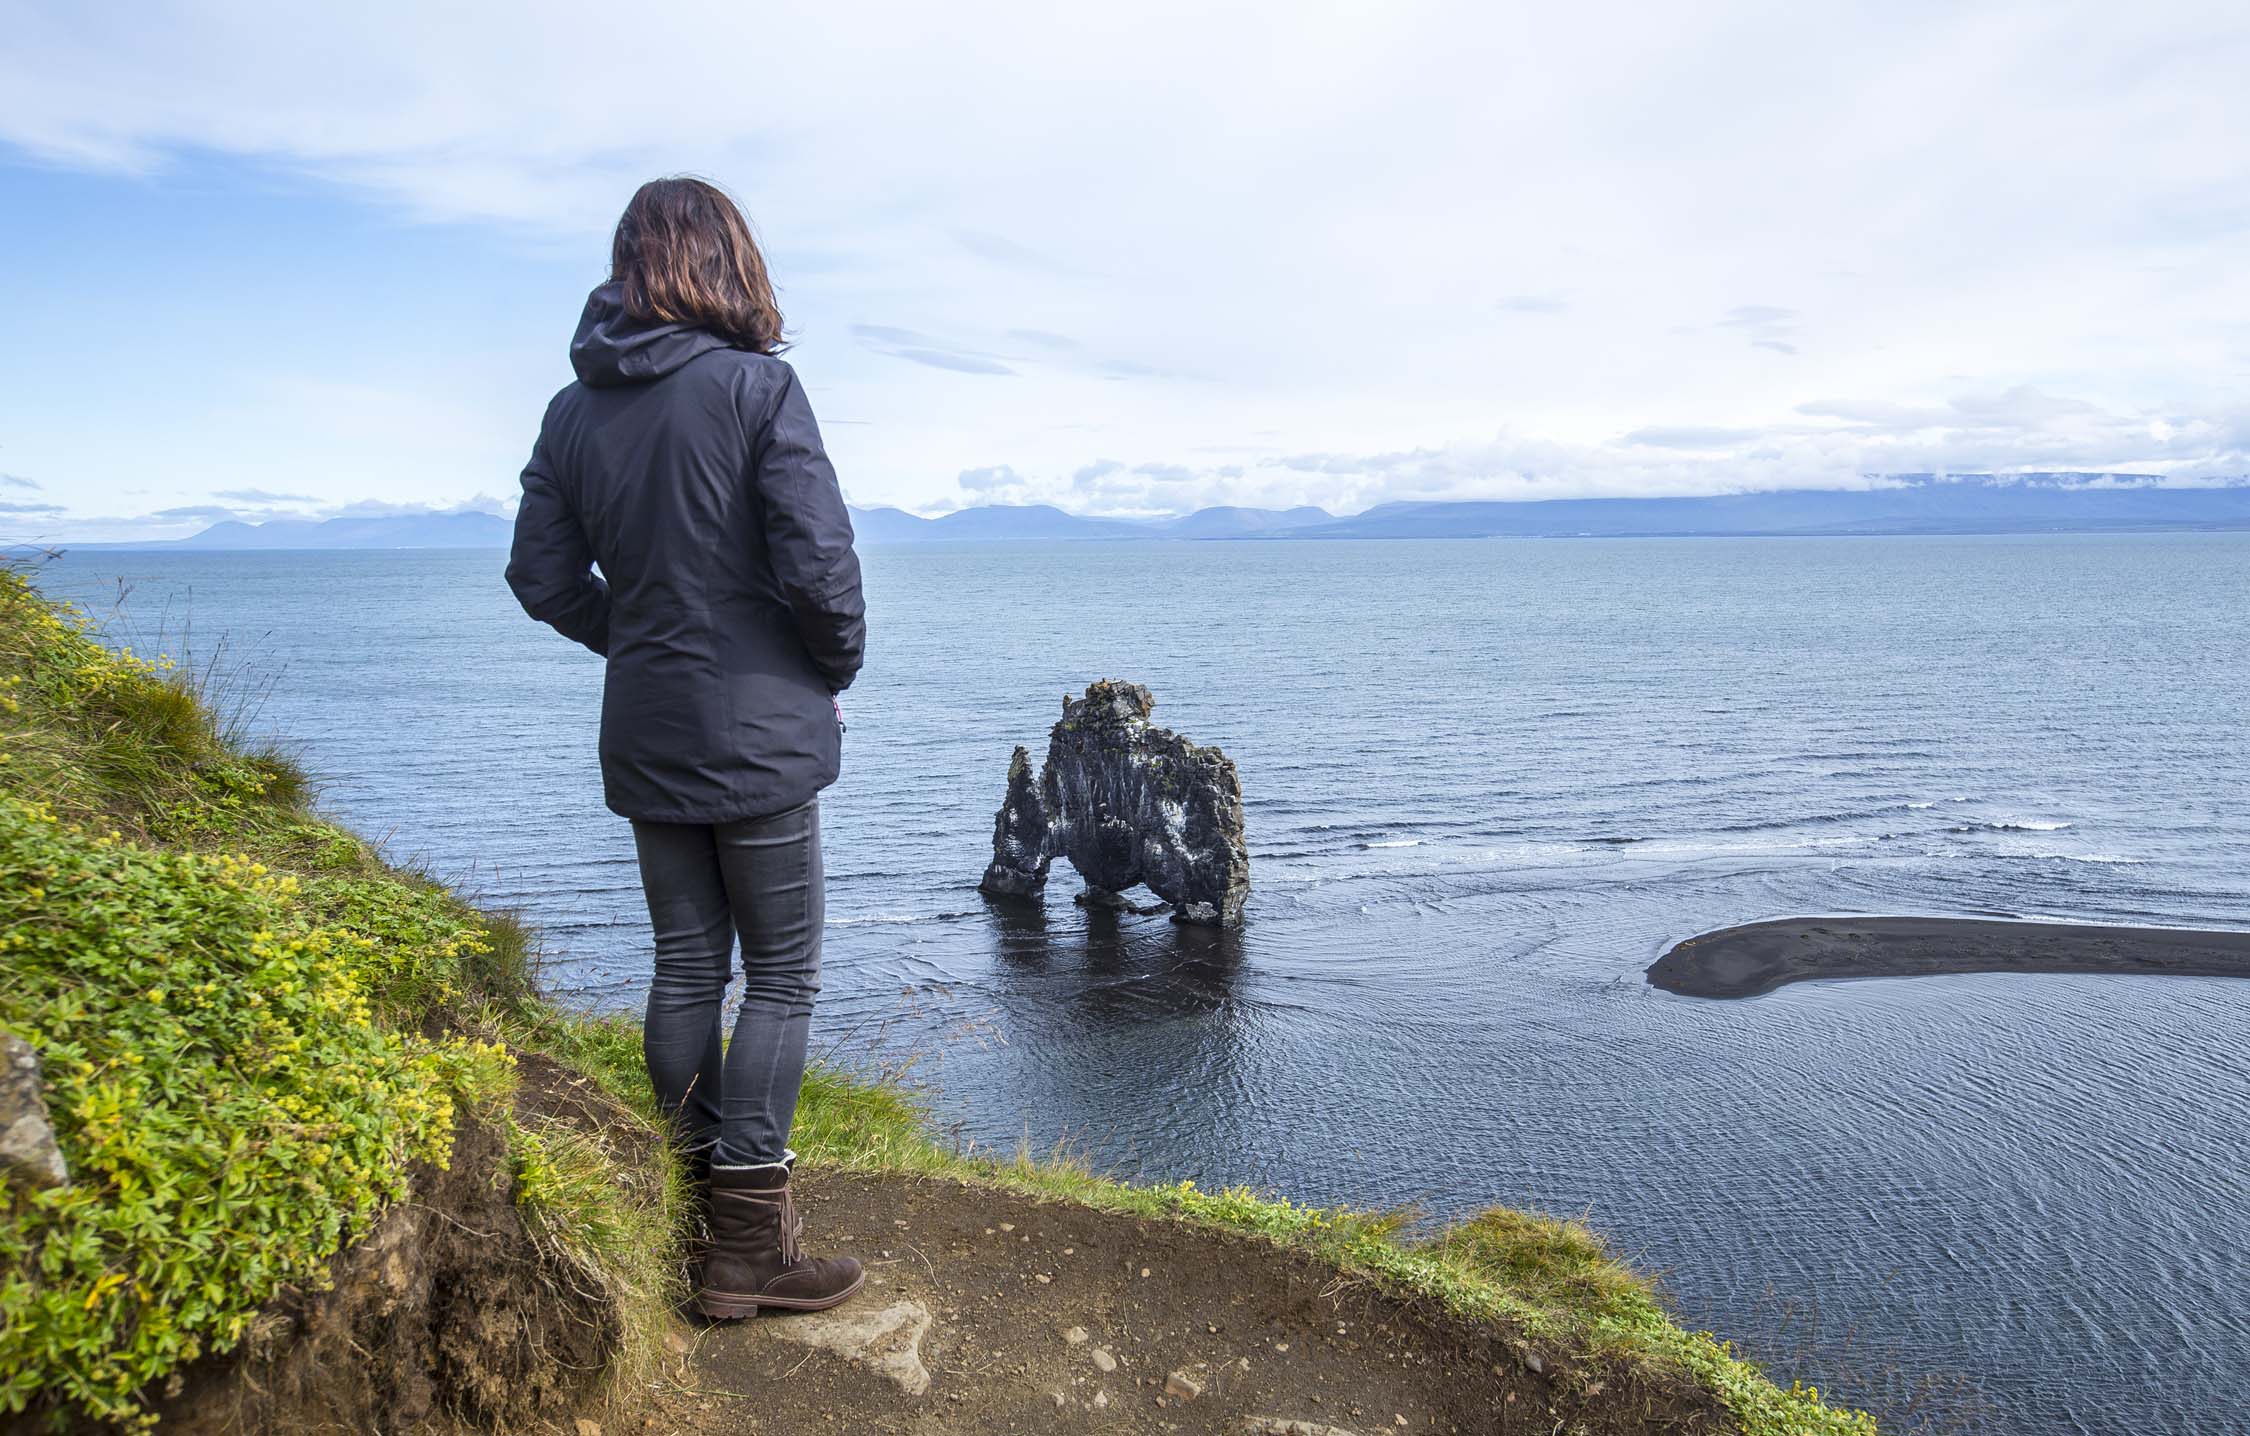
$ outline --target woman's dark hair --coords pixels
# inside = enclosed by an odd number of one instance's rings
[[[627,312],[641,321],[685,324],[706,329],[740,347],[768,355],[783,348],[782,322],[764,260],[745,217],[729,195],[706,181],[689,177],[669,177],[642,184],[619,220],[613,242],[611,280],[622,284]]]

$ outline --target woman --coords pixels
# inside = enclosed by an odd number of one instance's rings
[[[847,1299],[864,1280],[857,1260],[804,1256],[789,1185],[794,1154],[787,1148],[819,977],[824,891],[817,794],[838,776],[842,722],[835,700],[862,666],[865,612],[850,520],[801,384],[780,358],[781,322],[762,257],[738,207],[714,185],[679,177],[649,182],[636,193],[615,230],[610,279],[590,295],[570,350],[578,380],[552,400],[523,480],[507,580],[527,613],[608,658],[599,748],[608,807],[631,820],[656,946],[643,1043],[652,1083],[686,1156],[708,1224],[695,1300],[711,1318],[749,1317],[762,1308],[821,1310]],[[731,1042],[721,1045],[720,1013],[738,935],[745,983]]]

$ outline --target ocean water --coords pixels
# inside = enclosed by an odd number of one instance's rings
[[[1640,973],[1673,940],[1743,920],[1813,912],[1997,914],[2250,928],[2250,534],[2092,537],[1006,545],[869,550],[870,668],[847,697],[846,775],[826,799],[831,922],[815,1047],[846,1062],[906,1062],[965,1140],[1072,1144],[1121,1174],[1278,1186],[1299,1197],[1460,1213],[1497,1200],[1584,1216],[1663,1282],[1686,1318],[1906,1429],[1994,1433],[2243,1433],[2250,1419],[2250,982],[1996,975],[1808,984],[1732,1004],[1658,994]],[[49,565],[42,586],[85,602],[119,633],[216,667],[321,778],[326,809],[546,930],[556,988],[590,1007],[637,1007],[647,951],[627,827],[602,810],[593,751],[601,663],[520,617],[493,553],[205,554],[83,552]],[[1242,771],[1255,884],[1244,930],[1227,935],[1076,906],[1061,863],[1043,907],[989,906],[976,892],[1012,744],[1040,750],[1063,695],[1102,675],[1151,685],[1160,721],[1228,750]]]

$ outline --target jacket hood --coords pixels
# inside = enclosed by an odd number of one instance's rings
[[[622,283],[610,282],[595,288],[589,296],[570,347],[571,362],[579,380],[591,387],[609,387],[648,381],[673,372],[701,354],[730,346],[726,340],[699,327],[673,323],[646,324],[625,312]]]

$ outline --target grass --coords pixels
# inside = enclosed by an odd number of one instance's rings
[[[808,1080],[794,1138],[808,1162],[872,1171],[908,1171],[994,1183],[1021,1193],[1139,1217],[1178,1219],[1264,1239],[1309,1253],[1341,1270],[1430,1298],[1463,1317],[1508,1322],[1534,1344],[1572,1356],[1681,1369],[1716,1393],[1750,1436],[1872,1436],[1876,1425],[1865,1414],[1828,1406],[1814,1387],[1778,1388],[1709,1334],[1688,1332],[1670,1318],[1649,1283],[1613,1258],[1597,1235],[1581,1224],[1496,1206],[1423,1241],[1412,1238],[1412,1213],[1307,1207],[1243,1187],[1207,1192],[1190,1183],[1135,1187],[1102,1176],[1066,1154],[993,1156],[950,1149],[933,1140],[925,1113],[896,1086],[871,1085],[833,1071],[819,1071]]]
[[[640,1134],[639,1153],[661,1152],[635,1023],[566,1014],[535,994],[536,936],[513,919],[477,912],[434,882],[390,868],[359,838],[308,813],[302,772],[212,716],[218,709],[167,664],[104,649],[80,618],[43,601],[19,575],[0,571],[0,938],[10,957],[0,983],[0,1021],[44,1054],[55,1122],[75,1183],[0,1208],[0,1416],[59,1391],[70,1413],[132,1423],[150,1383],[202,1352],[228,1350],[261,1305],[289,1284],[318,1284],[329,1260],[404,1190],[415,1162],[445,1162],[457,1104],[506,1126],[519,1206],[531,1237],[615,1301],[625,1335],[615,1390],[630,1391],[655,1363],[673,1299],[671,1234],[679,1176],[569,1123],[518,1115],[514,1053],[536,1052],[597,1081]],[[1401,1213],[1306,1207],[1250,1190],[1120,1184],[1065,1154],[985,1153],[940,1141],[917,1098],[899,1082],[819,1068],[808,1074],[793,1139],[809,1166],[962,1179],[1135,1217],[1191,1222],[1272,1241],[1471,1318],[1499,1321],[1570,1368],[1622,1361],[1702,1383],[1752,1436],[1873,1436],[1869,1417],[1828,1406],[1812,1388],[1778,1388],[1709,1334],[1688,1332],[1586,1226],[1497,1207],[1429,1237]]]

